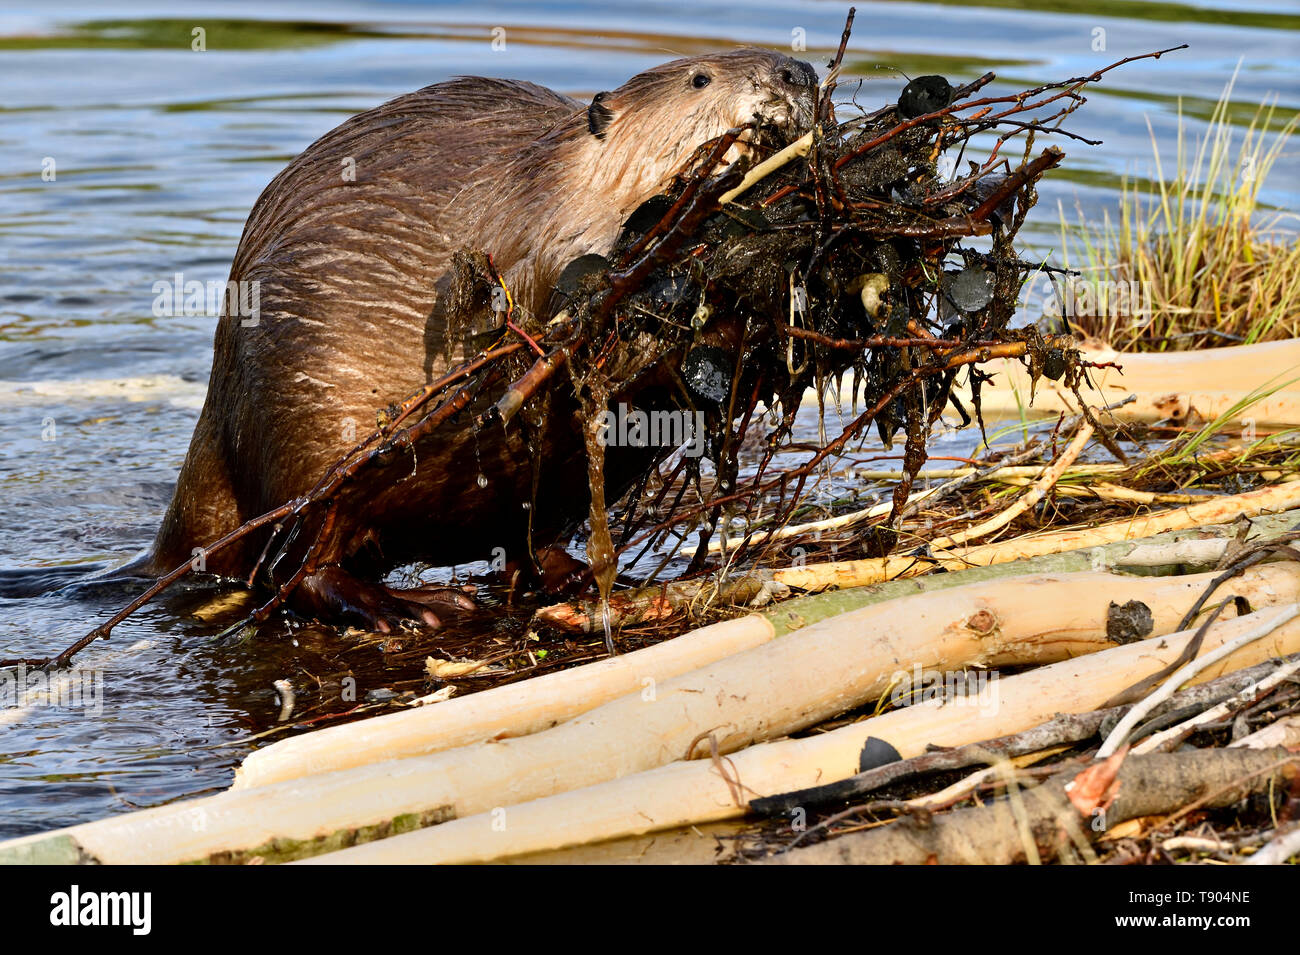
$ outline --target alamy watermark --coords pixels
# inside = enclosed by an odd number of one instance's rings
[[[998,672],[974,669],[968,670],[944,671],[925,669],[919,663],[913,665],[911,671],[899,670],[892,674],[890,700],[894,706],[910,706],[938,700],[947,705],[976,707],[982,716],[996,712],[1000,701]]]
[[[604,410],[598,439],[603,446],[626,447],[680,447],[685,445],[684,454],[688,457],[701,457],[704,451],[706,432],[703,412],[682,410],[646,411],[629,407],[620,401],[615,410]]]
[[[0,669],[0,709],[42,705],[81,709],[88,715],[98,716],[103,713],[104,670],[91,668],[47,672],[42,669],[30,669],[24,665]]]
[[[1063,316],[1067,319],[1102,317],[1114,319],[1126,317],[1140,323],[1148,322],[1152,315],[1150,283],[1133,280],[1128,281],[1089,279],[1077,276],[1058,276],[1054,279],[1042,274],[1036,281],[1026,284],[1021,304],[1029,318],[1059,318]]]
[[[171,281],[159,280],[153,284],[152,290],[155,297],[152,306],[152,314],[156,317],[203,316],[220,317],[224,307],[227,313],[239,317],[243,327],[255,327],[260,321],[260,281],[215,281],[203,282],[196,279],[186,280],[182,272],[177,272]]]
[[[49,917],[52,926],[127,927],[137,936],[149,935],[151,931],[152,894],[148,891],[83,891],[78,884],[72,884],[67,892],[54,892],[50,898],[51,911]]]

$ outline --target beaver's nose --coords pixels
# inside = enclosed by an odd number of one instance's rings
[[[774,70],[775,76],[778,81],[786,86],[798,89],[806,89],[815,86],[817,82],[816,72],[811,65],[803,61],[788,59]]]

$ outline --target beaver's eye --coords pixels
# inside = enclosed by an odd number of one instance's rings
[[[706,73],[697,73],[692,80],[692,84],[695,88],[700,89],[706,87],[711,82],[711,78]]]

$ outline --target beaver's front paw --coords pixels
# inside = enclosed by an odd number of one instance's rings
[[[442,627],[454,617],[477,609],[470,595],[475,591],[472,586],[463,587],[431,586],[407,589],[390,588],[380,583],[362,581],[335,564],[318,570],[304,579],[291,597],[291,605],[296,612],[326,622],[346,622],[371,630],[386,633],[392,632],[404,623],[412,622],[437,629]]]

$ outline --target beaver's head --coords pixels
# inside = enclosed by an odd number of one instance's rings
[[[736,127],[753,124],[723,159],[728,163],[750,151],[764,130],[790,141],[810,129],[813,121],[816,75],[810,65],[775,52],[747,49],[676,60],[640,73],[615,90],[597,95],[587,109],[578,109],[532,143],[516,151],[480,178],[480,200],[461,199],[460,228],[484,237],[478,241],[508,267],[505,276],[518,302],[535,313],[545,306],[555,280],[570,261],[587,253],[608,254],[628,216],[648,198],[665,190],[702,145]]]
[[[647,196],[662,188],[701,145],[735,127],[753,124],[758,132],[775,132],[784,140],[794,139],[812,126],[817,75],[810,65],[777,52],[755,49],[743,50],[678,59],[640,73],[612,92],[597,94],[587,112],[588,133],[600,141],[593,178],[606,187],[617,184],[614,193]],[[728,159],[735,160],[755,138],[755,131],[747,131]]]

